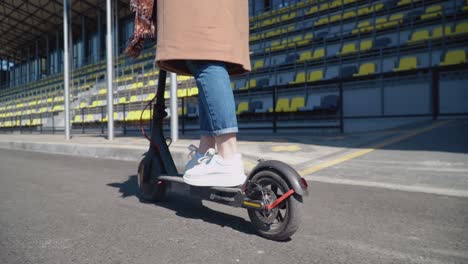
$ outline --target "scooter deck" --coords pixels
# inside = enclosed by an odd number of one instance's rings
[[[189,186],[192,188],[208,189],[214,191],[229,193],[236,193],[241,192],[241,190],[240,186],[238,187],[220,187],[212,186],[208,187],[194,186]],[[159,176],[158,179],[161,180],[172,182],[174,182],[182,184],[186,184],[183,180],[182,175],[178,176],[170,176],[162,175],[164,176]]]
[[[262,201],[249,199],[243,191],[241,186],[237,187],[218,187],[214,186],[210,187],[194,186],[189,185],[191,193],[197,195],[203,199],[208,200],[227,205],[237,207],[241,207],[259,210],[264,209],[265,205]],[[183,180],[182,175],[178,176],[172,176],[162,175],[158,177],[158,180],[171,182],[180,184],[187,185]]]

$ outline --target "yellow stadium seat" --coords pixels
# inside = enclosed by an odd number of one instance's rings
[[[130,97],[130,103],[135,102],[139,101],[138,100],[136,95],[134,95]]]
[[[257,70],[256,69],[264,67],[264,60],[262,59],[254,62],[253,70]]]
[[[450,26],[444,26],[446,27],[439,26],[435,28],[434,29],[432,33],[432,37],[433,39],[447,37],[453,34],[452,29]]]
[[[295,80],[290,82],[289,84],[295,84],[304,83],[306,81],[305,78],[306,77],[305,72],[300,72],[296,74],[295,79]]]
[[[356,17],[356,12],[354,11],[348,11],[344,13],[342,17],[343,21],[344,20],[351,18]]]
[[[81,122],[81,115],[75,115],[74,120],[74,122]]]
[[[280,19],[281,22],[282,20],[282,22],[290,20],[295,18],[296,16],[296,12],[290,12],[292,13],[282,15]]]
[[[370,6],[365,6],[367,7],[362,7],[358,9],[358,16],[361,16],[372,13],[372,7]]]
[[[190,88],[186,91],[188,92],[188,96],[197,95],[198,95],[199,91],[198,92],[198,87],[194,87]],[[165,98],[169,98],[169,92],[167,91],[165,91]]]
[[[337,54],[343,55],[352,53],[357,52],[356,45],[355,43],[348,43],[343,45],[341,51]]]
[[[120,97],[118,102],[119,104],[123,104],[128,103],[126,97]]]
[[[376,18],[375,23],[375,28],[379,30],[387,26],[388,20],[386,16],[384,17],[382,17]]]
[[[363,76],[375,73],[376,69],[376,67],[374,63],[363,63],[365,64],[361,64],[359,68],[359,72],[354,74],[353,76]]]
[[[459,34],[467,34],[468,32],[468,22],[462,22],[458,24],[457,23],[454,34],[458,35]]]
[[[178,110],[178,116],[181,116],[182,114],[182,107],[179,107]],[[187,107],[184,107],[183,111],[184,109],[184,115],[188,114],[187,113]]]
[[[249,106],[248,102],[240,102],[238,105],[236,113],[238,114],[236,115],[238,115],[243,112],[248,111]]]
[[[444,61],[439,64],[443,66],[449,65],[464,64],[466,63],[466,54],[465,50],[451,50],[453,51],[449,51],[445,54]]]
[[[104,88],[99,90],[99,94],[106,94],[107,90],[108,89]]]
[[[328,24],[329,22],[329,18],[327,17],[323,17],[319,19],[314,23],[314,26],[318,26]]]
[[[417,67],[417,58],[415,57],[404,57],[406,58],[401,58],[399,62],[399,67],[392,69],[395,71],[402,71],[416,69]]]
[[[309,73],[309,76],[308,81],[310,81],[310,82],[322,80],[324,77],[324,75],[323,70],[315,70],[317,71],[313,71]]]
[[[363,40],[362,42],[361,40],[360,47],[360,51],[364,51],[368,50],[372,48],[373,44],[372,40]]]
[[[306,33],[302,39],[303,40],[300,40],[296,41],[296,44],[300,46],[301,45],[305,45],[310,43],[313,38],[313,33]]]
[[[354,34],[363,33],[368,31],[372,31],[373,27],[371,25],[370,21],[362,21],[358,23],[357,28],[352,30],[353,35]]]
[[[436,6],[431,6],[426,8],[425,14],[421,15],[421,19],[430,19],[435,18],[441,15],[442,13],[442,6],[438,5],[434,5]]]
[[[313,59],[312,58],[311,53],[311,51],[306,51],[301,53],[300,54],[300,58],[299,56],[298,62],[303,62],[309,60]]]
[[[188,96],[187,95],[187,89],[178,89],[177,92],[177,96],[181,98],[184,97]]]
[[[342,18],[341,14],[336,14],[334,15],[333,15],[329,18],[329,22],[332,23],[336,22],[341,20]]]
[[[278,112],[290,112],[289,98],[279,98],[276,104],[275,111]]]
[[[421,31],[417,31],[412,34],[410,39],[408,42],[409,44],[413,44],[422,42],[427,40],[430,39],[429,31],[427,30],[419,30]]]
[[[318,11],[318,6],[316,5],[314,6],[312,6],[309,10],[305,12],[305,15],[308,15],[317,13],[319,10]]]
[[[319,11],[325,11],[329,9],[329,3],[324,3],[319,6]]]
[[[423,0],[401,0],[396,4],[399,6],[401,6],[409,4],[419,2]]]

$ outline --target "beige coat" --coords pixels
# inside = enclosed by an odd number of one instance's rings
[[[187,59],[202,60],[214,60],[227,62],[228,71],[231,76],[248,73],[251,69],[249,51],[249,25],[248,0],[157,0],[157,38],[156,63],[160,68],[183,75],[192,75],[182,61]]]

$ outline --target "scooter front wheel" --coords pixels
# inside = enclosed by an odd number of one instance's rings
[[[277,207],[270,210],[265,210],[261,211],[253,209],[248,209],[248,213],[252,223],[258,233],[265,238],[278,241],[286,240],[296,232],[300,226],[301,218],[302,196],[294,194],[288,198],[281,202]],[[271,205],[276,199],[277,199],[287,192],[290,188],[284,179],[274,170],[261,170],[254,175],[250,180],[262,188],[261,197],[256,197]]]
[[[144,200],[150,202],[157,202],[162,201],[165,199],[167,187],[167,183],[163,181],[159,181],[156,177],[152,177],[151,173],[159,174],[157,166],[152,166],[146,162],[150,162],[146,159],[142,159],[139,164],[137,173],[138,179],[138,196]]]

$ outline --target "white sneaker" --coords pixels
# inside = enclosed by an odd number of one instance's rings
[[[191,158],[185,166],[184,172],[192,168],[196,165],[199,164],[198,159],[199,159],[204,156],[203,155],[203,154],[199,152],[199,150],[195,145],[191,144],[188,148],[191,152],[190,151],[189,156],[193,156]]]
[[[244,166],[242,161],[242,157],[240,153],[235,154],[233,158],[227,159],[222,158],[220,155],[216,154],[214,149],[210,147],[204,156],[198,159],[199,164],[196,165],[192,168],[186,171],[183,177],[185,183],[196,186],[214,186],[231,187],[241,185],[245,182],[246,178],[244,171]]]

